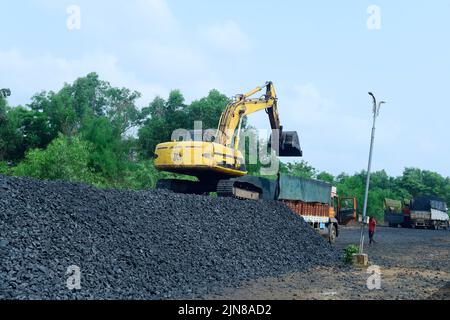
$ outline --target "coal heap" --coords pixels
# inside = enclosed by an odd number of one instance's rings
[[[280,202],[265,200],[256,201],[195,195],[178,194],[163,190],[133,191],[100,189],[82,184],[62,181],[41,181],[29,178],[13,178],[0,175],[0,299],[154,299],[199,298],[259,277],[274,276],[289,272],[304,271],[317,266],[330,266],[339,263],[339,253],[309,227],[302,219]],[[66,274],[70,266],[80,267],[80,289],[69,290],[67,283],[75,274]]]

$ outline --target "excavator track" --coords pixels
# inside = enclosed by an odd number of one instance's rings
[[[225,197],[232,197],[233,195],[233,189],[234,181],[230,180],[220,180],[217,185],[217,192],[218,196]]]
[[[257,187],[249,183],[237,181],[232,179],[225,179],[219,181],[217,185],[217,192],[218,196],[223,197],[232,197],[240,199],[244,199],[255,200],[259,199],[262,191]]]
[[[194,194],[203,194],[209,191],[205,189],[200,182],[196,181],[185,180],[179,179],[162,179],[157,181],[156,189],[163,189],[172,191],[177,193]]]

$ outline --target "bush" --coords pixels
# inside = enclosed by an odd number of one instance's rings
[[[352,261],[352,257],[354,253],[355,254],[359,252],[359,246],[351,244],[352,245],[348,245],[344,250],[344,259],[346,263],[350,263]]]
[[[122,189],[127,189],[142,190],[155,188],[157,180],[159,179],[159,171],[155,168],[152,160],[144,160],[133,164],[125,171],[123,183],[118,187]]]
[[[89,167],[90,154],[92,149],[91,145],[87,142],[82,140],[78,137],[69,138],[61,135],[50,143],[46,149],[35,149],[27,152],[24,160],[16,167],[12,169],[12,174],[18,176],[27,176],[42,179],[51,180],[60,179],[88,183],[96,185],[101,185],[101,180],[95,176]]]
[[[0,174],[6,175],[10,175],[11,171],[10,173],[11,170],[8,164],[4,161],[0,161]]]

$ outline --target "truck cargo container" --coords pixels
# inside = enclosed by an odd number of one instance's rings
[[[339,225],[347,224],[349,222],[356,219],[356,198],[352,197],[340,197],[337,195],[336,188],[329,183],[317,180],[298,177],[285,175],[281,174],[278,180],[278,194],[277,199],[281,201],[293,211],[302,216],[307,223],[322,235],[328,238],[330,243],[334,243],[336,238],[339,234]]]

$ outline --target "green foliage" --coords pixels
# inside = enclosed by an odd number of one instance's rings
[[[344,248],[344,261],[347,263],[351,263],[353,255],[358,253],[359,251],[359,246],[351,244]]]
[[[83,123],[81,135],[84,139],[92,144],[92,150],[90,156],[90,160],[89,164],[93,171],[100,174],[111,183],[119,177],[124,167],[123,167],[128,151],[124,146],[125,142],[120,137],[119,131],[110,123],[109,119],[104,116],[101,116],[97,118],[89,118]]]
[[[89,119],[100,117],[106,117],[112,126],[119,134],[123,134],[129,129],[140,124],[144,115],[136,106],[136,100],[141,96],[139,92],[130,90],[125,88],[116,88],[111,86],[108,82],[100,80],[96,73],[90,73],[86,77],[78,78],[72,85],[67,84],[57,93],[51,92],[42,92],[34,96],[30,105],[31,110],[41,113],[44,115],[51,127],[51,135],[54,137],[60,133],[68,136],[77,134],[83,122]]]
[[[0,161],[5,160],[8,155],[11,151],[11,140],[14,133],[14,129],[11,124],[8,118],[8,109],[6,100],[0,95]]]
[[[306,178],[315,178],[317,174],[317,173],[316,169],[309,165],[307,161],[302,160],[299,162],[295,162],[291,163],[291,162],[284,164],[285,163],[280,163],[280,172],[283,173],[290,175],[295,176]]]
[[[186,112],[186,106],[184,103],[184,98],[178,90],[172,90],[167,101],[160,97],[156,97],[150,104],[149,106],[143,109],[144,114],[148,116],[142,127],[138,130],[139,141],[139,145],[143,155],[147,157],[153,156],[156,145],[161,142],[171,141],[171,135],[174,130],[182,128],[187,129]]]
[[[6,99],[4,99],[0,94],[0,125],[2,125],[3,126],[7,120],[7,103]]]
[[[417,168],[405,168],[403,175],[399,180],[399,183],[404,189],[408,190],[413,197],[424,195],[434,195],[446,199],[448,204],[450,194],[449,193],[449,177],[445,178],[438,174],[437,173],[425,170],[421,170]]]
[[[207,96],[199,100],[193,101],[190,105],[186,105],[184,98],[179,90],[174,90],[170,92],[167,101],[160,97],[156,97],[146,108],[143,108],[143,114],[147,117],[138,133],[139,139],[138,144],[142,155],[146,157],[152,157],[157,143],[171,141],[172,132],[177,129],[183,129],[190,130],[194,129],[194,121],[201,121],[203,130],[217,128],[218,122],[221,114],[228,102],[228,98],[216,90],[211,90]]]
[[[153,164],[153,160],[145,160],[132,165],[128,168],[125,174],[125,178],[124,183],[120,186],[123,188],[141,190],[156,188],[155,187],[158,179],[162,178],[163,174],[156,169]]]
[[[83,182],[98,185],[100,182],[90,169],[88,164],[92,147],[88,142],[82,140],[78,137],[69,138],[61,135],[50,143],[45,150],[35,149],[27,152],[25,159],[19,165],[12,169],[12,173],[17,176],[28,176],[40,179],[44,179],[53,180],[60,179]]]
[[[12,169],[5,161],[1,162],[0,173],[31,176],[42,179],[63,179],[90,183],[103,187],[142,189],[154,187],[158,179],[176,177],[177,175],[157,171],[148,155],[152,154],[157,143],[169,140],[173,130],[179,128],[192,129],[194,120],[204,120],[207,126],[212,123],[216,126],[221,112],[227,103],[227,97],[213,89],[208,96],[192,103],[189,107],[184,102],[184,98],[179,90],[172,91],[166,101],[158,97],[147,107],[140,111],[136,106],[136,100],[141,96],[138,92],[123,88],[114,88],[107,82],[100,80],[97,74],[93,73],[78,79],[72,84],[65,84],[63,88],[57,92],[42,92],[34,96],[29,106],[9,108],[3,97],[0,103],[0,160],[13,160],[20,163]],[[139,139],[125,136],[129,128],[139,127]],[[194,177],[182,177],[190,180]],[[141,151],[151,150],[147,153]]]
[[[97,74],[91,73],[86,76],[78,79],[72,84],[67,84],[58,92],[42,92],[33,96],[31,103],[25,107],[9,108],[4,99],[0,100],[0,160],[7,160],[20,161],[28,150],[45,147],[60,134],[70,137],[79,134],[85,123],[89,123],[98,118],[104,117],[108,121],[108,125],[118,140],[130,129],[141,124],[145,114],[136,107],[136,100],[140,97],[140,93],[124,88],[114,88],[109,83],[99,79]]]
[[[334,176],[327,172],[323,171],[319,173],[316,178],[319,180],[331,183],[332,184],[334,184],[335,180]]]
[[[229,101],[228,97],[227,97],[216,90],[211,90],[208,95],[208,96],[192,102],[187,108],[187,116],[189,128],[192,128],[194,121],[202,120],[203,129],[216,129],[218,125],[219,119],[221,114],[225,108]]]
[[[41,129],[40,126],[47,127],[43,118],[39,115],[20,106],[15,108],[11,108],[4,104],[0,111],[0,160],[10,160],[14,161],[23,158],[25,151],[29,148],[38,147],[46,143],[50,138],[47,131],[45,129]]]
[[[402,193],[396,187],[394,178],[388,177],[385,171],[381,171],[372,173],[368,199],[367,214],[374,217],[378,220],[382,220],[384,215],[383,202],[385,198],[396,198],[400,197]],[[366,175],[366,171],[362,171],[351,176],[344,174],[338,175],[336,178],[336,184],[339,196],[355,196],[357,199],[357,211],[360,215],[363,211],[364,195],[365,191]]]
[[[0,174],[7,175],[11,175],[11,170],[7,163],[4,161],[0,161]]]

